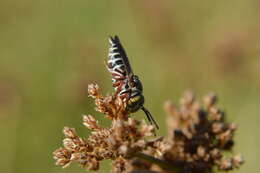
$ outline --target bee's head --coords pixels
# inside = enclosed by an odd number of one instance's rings
[[[133,75],[132,78],[132,83],[131,81],[132,87],[134,87],[141,92],[143,91],[143,89],[142,84],[137,75]]]

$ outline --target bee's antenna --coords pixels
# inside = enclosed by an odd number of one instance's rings
[[[149,124],[155,125],[156,128],[159,129],[159,127],[155,120],[154,119],[149,111],[144,107],[140,108],[144,111],[147,117],[149,122],[151,123]]]

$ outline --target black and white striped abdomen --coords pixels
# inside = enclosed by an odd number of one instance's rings
[[[120,53],[119,49],[115,43],[110,39],[109,40],[110,46],[109,50],[108,59],[107,66],[108,64],[108,69],[112,76],[112,80],[113,84],[117,82],[122,81],[126,79],[126,68],[121,54]]]

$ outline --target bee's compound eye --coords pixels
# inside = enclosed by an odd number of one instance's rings
[[[135,87],[136,85],[134,81],[133,81],[130,83],[131,87]]]
[[[135,75],[132,77],[131,84],[131,86],[133,87],[137,87],[136,86],[139,81],[138,77]]]

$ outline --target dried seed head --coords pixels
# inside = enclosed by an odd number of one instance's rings
[[[105,115],[105,117],[112,121],[110,127],[106,128],[100,127],[96,119],[90,115],[83,115],[83,123],[88,129],[92,130],[90,134],[86,139],[78,136],[73,128],[65,127],[63,131],[65,138],[63,141],[64,148],[60,148],[53,152],[53,156],[56,161],[56,165],[64,167],[68,166],[72,162],[76,162],[84,168],[88,170],[98,170],[100,162],[105,159],[112,159],[112,170],[117,173],[124,173],[145,171],[162,173],[179,172],[177,171],[171,171],[172,167],[177,168],[184,173],[194,172],[195,173],[202,173],[211,172],[213,167],[216,166],[221,170],[230,170],[239,167],[244,161],[240,154],[223,160],[222,151],[228,151],[232,149],[234,133],[237,127],[235,124],[225,122],[224,113],[216,107],[216,96],[211,93],[204,98],[204,105],[200,105],[192,92],[186,92],[180,102],[180,108],[175,107],[170,101],[166,102],[164,108],[167,114],[168,137],[162,138],[149,139],[154,135],[154,126],[146,124],[145,121],[139,121],[129,117],[129,115],[125,110],[125,102],[116,96],[102,96],[99,92],[99,87],[95,84],[91,84],[88,89],[89,95],[95,99],[96,110]],[[139,160],[140,153],[146,155],[153,160]],[[161,165],[162,163],[168,165],[170,169]]]
[[[236,128],[234,124],[225,122],[223,112],[215,106],[216,100],[216,95],[212,93],[204,97],[203,106],[201,106],[195,99],[194,95],[190,92],[186,92],[180,102],[180,109],[174,108],[169,101],[165,103],[165,109],[168,115],[167,122],[169,134],[170,138],[167,138],[168,144],[167,150],[161,151],[162,159],[174,164],[182,165],[183,169],[189,172],[198,172],[202,173],[212,169],[214,165],[218,166],[222,170],[229,170],[234,168],[236,164],[232,162],[234,157],[223,160],[221,152],[225,150],[231,150],[233,142],[233,135]],[[156,152],[149,152],[155,155]],[[155,150],[159,150],[158,146]],[[243,163],[238,161],[235,163]]]

